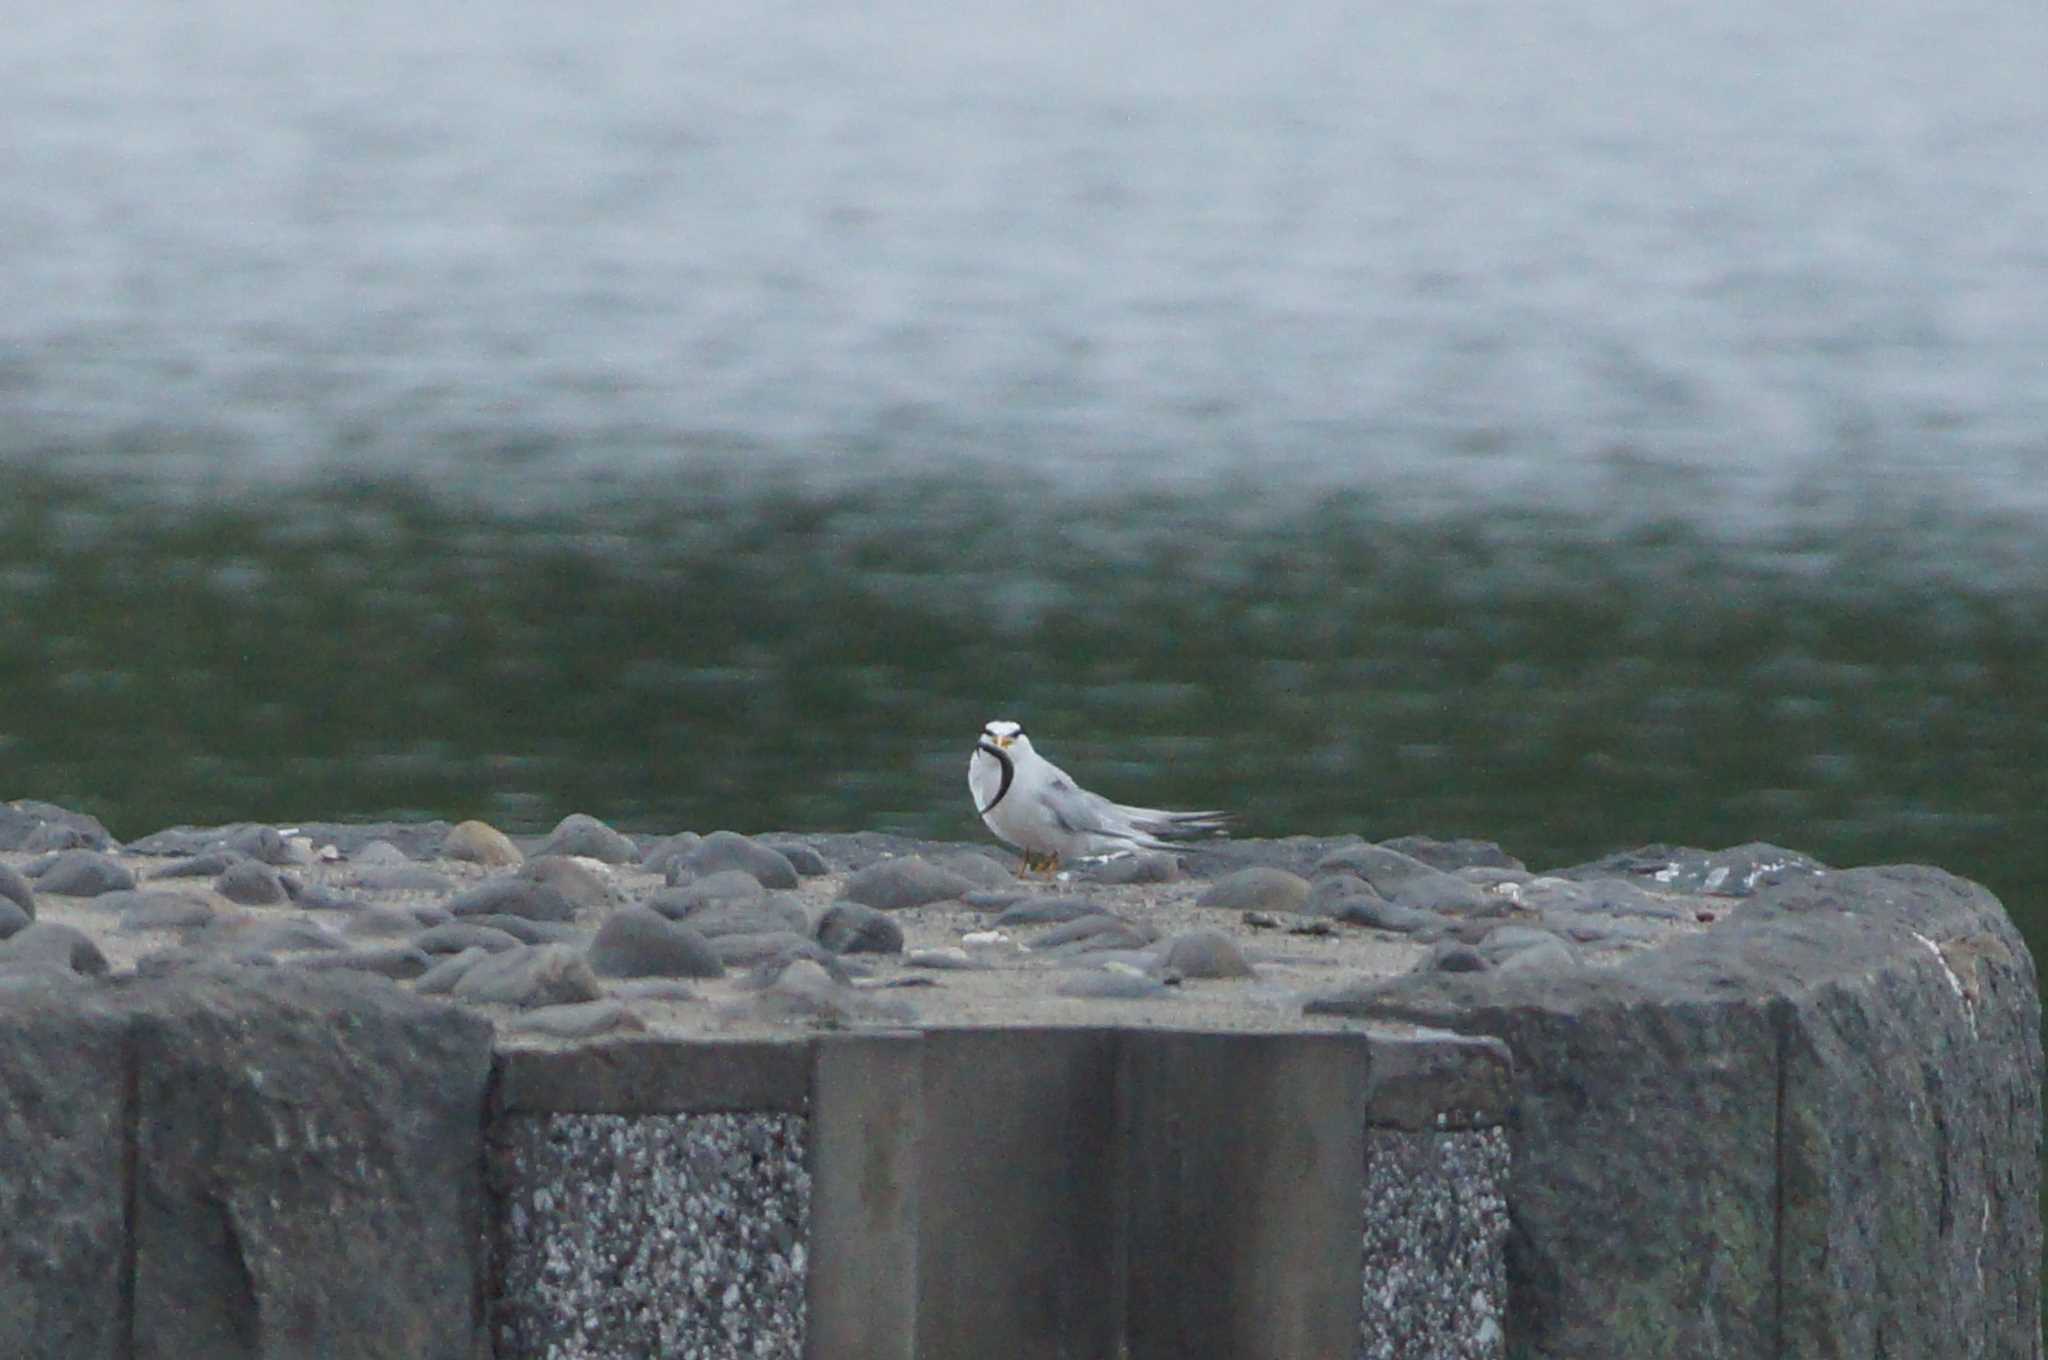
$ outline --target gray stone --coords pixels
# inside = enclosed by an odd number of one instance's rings
[[[1366,896],[1349,898],[1329,905],[1326,915],[1331,919],[1341,923],[1423,938],[1433,938],[1449,932],[1456,924],[1449,918],[1435,913],[1392,904],[1373,894]]]
[[[514,1034],[536,1034],[563,1040],[583,1040],[617,1032],[643,1031],[646,1027],[622,1001],[614,998],[588,1002],[553,1005],[525,1012],[511,1022],[509,1028]]]
[[[227,850],[276,867],[289,867],[303,862],[301,857],[277,828],[268,825],[248,824],[226,830],[222,843]]]
[[[365,843],[350,859],[353,863],[361,865],[396,865],[410,863],[411,859],[403,850],[389,841],[381,839],[375,839]]]
[[[1589,915],[1675,920],[1686,919],[1690,904],[1648,891],[1634,883],[1618,878],[1567,879],[1544,875],[1517,886],[1513,895],[1523,909],[1547,913],[1563,910]]]
[[[1372,886],[1354,874],[1339,872],[1320,876],[1311,882],[1308,896],[1298,909],[1307,915],[1333,915],[1336,907],[1344,902],[1362,898],[1383,900]]]
[[[764,900],[747,906],[710,905],[670,919],[689,926],[707,939],[715,939],[727,935],[784,932],[807,936],[813,933],[811,918],[794,902]]]
[[[1161,957],[1161,966],[1167,971],[1186,978],[1207,979],[1252,977],[1255,972],[1232,939],[1219,930],[1196,930],[1177,935],[1168,941]]]
[[[82,897],[91,897],[114,891],[133,889],[136,885],[132,872],[106,854],[94,850],[76,849],[60,852],[37,877],[36,887],[41,893]]]
[[[333,846],[343,857],[353,857],[370,841],[381,840],[393,844],[412,860],[434,859],[450,830],[448,822],[437,820],[418,822],[396,822],[352,823],[308,822],[293,828],[293,834],[304,837],[315,847]]]
[[[1575,950],[1564,942],[1553,937],[1546,941],[1510,952],[1499,958],[1495,965],[1499,971],[1508,973],[1524,971],[1571,969],[1583,966],[1581,958]]]
[[[524,944],[572,943],[585,938],[585,933],[569,922],[538,921],[515,915],[486,912],[466,917],[467,922],[505,932]]]
[[[451,993],[456,982],[477,963],[490,956],[490,951],[476,947],[451,956],[441,958],[414,981],[414,992],[423,995],[446,995]]]
[[[1002,889],[1014,886],[1017,876],[1012,868],[980,850],[964,849],[930,857],[930,862],[941,869],[956,874],[982,889]]]
[[[413,940],[413,944],[425,953],[436,956],[459,953],[471,948],[480,948],[489,953],[497,953],[522,946],[523,941],[515,935],[471,918],[436,926],[420,932]]]
[[[409,892],[444,893],[454,890],[454,882],[445,875],[422,865],[413,864],[402,866],[371,866],[358,869],[352,875],[353,882],[363,889],[374,892]]]
[[[703,843],[703,837],[696,832],[686,831],[652,842],[643,852],[640,867],[647,871],[668,876],[672,866],[680,870],[680,860]]]
[[[741,870],[722,870],[707,874],[687,884],[660,889],[647,899],[644,905],[672,919],[684,920],[710,907],[745,906],[760,902],[767,895],[758,879]]]
[[[638,861],[639,851],[632,840],[594,817],[578,813],[564,817],[537,852],[539,856],[559,855],[584,857],[612,864],[630,864]]]
[[[831,976],[821,964],[808,958],[790,959],[777,969],[773,980],[761,993],[757,1004],[763,1017],[782,1019],[811,1018],[842,1022],[853,1018],[859,998],[841,981]]]
[[[1358,843],[1344,846],[1322,857],[1315,865],[1315,875],[1348,874],[1364,880],[1383,896],[1391,898],[1400,885],[1412,878],[1436,875],[1444,872],[1420,860],[1397,850],[1369,843]]]
[[[421,922],[412,912],[399,908],[367,906],[349,913],[343,920],[342,929],[352,937],[392,937],[409,936],[421,930]]]
[[[608,908],[616,902],[617,894],[611,882],[597,871],[574,858],[557,855],[540,855],[528,860],[519,873],[524,877],[553,888],[580,910],[590,912]]]
[[[1293,912],[1299,910],[1309,899],[1310,884],[1300,876],[1278,868],[1255,866],[1237,871],[1217,880],[1196,899],[1197,907],[1237,911]]]
[[[291,960],[290,967],[316,971],[339,970],[370,974],[398,980],[417,979],[430,970],[434,959],[413,945],[400,944],[376,948],[348,950],[307,955]]]
[[[917,856],[878,861],[848,877],[842,891],[844,899],[881,910],[900,910],[959,898],[976,887],[972,881]]]
[[[0,805],[0,851],[68,849],[75,845],[102,850],[110,848],[116,843],[102,823],[96,818],[41,801],[24,799]],[[70,834],[52,835],[52,827]],[[61,840],[71,844],[57,844]]]
[[[34,918],[11,899],[0,897],[0,940],[4,940],[25,928],[31,923]]]
[[[1552,871],[1552,877],[1585,880],[1616,878],[1632,880],[1664,891],[1746,896],[1762,889],[1808,879],[1825,872],[1826,866],[1806,855],[1761,841],[1711,852],[1690,847],[1650,844],[1583,864]]]
[[[788,931],[766,931],[750,933],[728,933],[709,938],[709,946],[720,961],[727,967],[747,967],[767,961],[809,957],[813,951],[821,951],[823,947],[807,936]]]
[[[313,883],[302,887],[292,898],[293,905],[303,910],[327,911],[352,913],[366,909],[367,905],[363,900],[338,891],[323,884]],[[426,923],[424,909],[418,909],[409,913],[422,923]]]
[[[602,987],[582,952],[569,945],[525,946],[491,955],[468,968],[454,984],[451,993],[456,999],[473,1003],[503,1005],[526,1009],[595,1000],[602,996]]]
[[[1471,839],[1440,840],[1422,835],[1409,835],[1390,839],[1381,843],[1384,847],[1441,871],[1452,872],[1468,868],[1482,868],[1522,871],[1527,868],[1522,861],[1506,853],[1496,842]]]
[[[799,885],[799,877],[791,861],[777,850],[731,831],[715,831],[698,845],[672,862],[674,870],[699,877],[727,870],[737,870],[752,875],[764,888],[793,889]]]
[[[949,948],[909,950],[903,958],[904,966],[942,971],[988,971],[989,965],[970,956],[964,948],[953,947]]]
[[[509,915],[536,921],[563,922],[573,920],[576,914],[574,905],[553,887],[516,875],[505,875],[487,880],[449,900],[444,906],[456,917],[492,915]]]
[[[1453,940],[1446,940],[1433,947],[1431,951],[1417,966],[1416,971],[1447,973],[1475,973],[1488,971],[1492,966],[1491,961],[1472,946]]]
[[[811,1249],[808,1126],[803,1116],[777,1113],[652,1114],[635,1116],[566,1113],[503,1118],[492,1129],[491,1178],[503,1207],[493,1253],[504,1299],[518,1304],[495,1311],[496,1351],[501,1356],[704,1356],[798,1360],[805,1329],[805,1282]]]
[[[1493,894],[1457,876],[1431,870],[1425,873],[1404,878],[1387,896],[1392,903],[1415,910],[1462,918],[1487,918],[1509,915],[1515,908],[1511,899]]]
[[[783,837],[757,837],[759,843],[782,854],[801,877],[814,877],[828,875],[831,871],[830,866],[822,855],[805,841]]]
[[[466,1360],[479,1345],[482,1272],[476,1249],[484,1224],[481,1111],[492,1052],[488,1023],[407,994],[384,979],[293,970],[286,974],[244,972],[232,983],[188,973],[133,994],[135,1049],[133,1356],[138,1360],[313,1354],[347,1360],[397,1355]]]
[[[1067,952],[1071,953],[1144,948],[1156,938],[1150,928],[1111,915],[1103,914],[1084,918],[1056,926],[1031,942],[1030,948],[1037,953]]]
[[[281,877],[274,868],[251,859],[238,859],[216,878],[213,885],[215,891],[229,900],[242,905],[274,905],[286,902],[288,895]]]
[[[1175,994],[1172,988],[1155,978],[1118,971],[1091,970],[1076,971],[1063,978],[1054,989],[1057,995],[1079,999],[1104,1000],[1155,1000],[1169,998]]]
[[[1055,896],[1025,898],[1005,908],[994,920],[994,927],[1006,929],[1032,925],[1059,924],[1094,916],[1108,914],[1108,909],[1100,902],[1084,897]]]
[[[510,838],[493,826],[478,820],[468,820],[451,827],[440,848],[440,855],[448,859],[479,864],[489,868],[516,867],[524,861],[524,855]]]
[[[627,906],[612,913],[601,925],[587,952],[592,968],[599,976],[627,978],[648,977],[703,978],[723,976],[724,967],[704,936],[688,926],[679,925],[647,907]]]
[[[1084,862],[1076,867],[1075,876],[1079,881],[1109,885],[1157,884],[1179,881],[1183,876],[1180,858],[1172,853],[1150,850],[1140,850],[1130,853],[1119,854],[1100,861]]]
[[[26,919],[33,920],[36,915],[36,905],[33,891],[27,880],[11,865],[0,864],[0,901],[8,901],[18,906]]]
[[[214,925],[192,938],[204,948],[214,953],[265,954],[306,951],[335,951],[347,948],[347,941],[318,925],[300,920],[254,920],[217,917]]]
[[[84,932],[67,924],[39,920],[29,924],[0,942],[0,959],[9,962],[43,962],[86,976],[104,976],[109,970],[108,962],[92,939]]]
[[[696,990],[680,978],[646,977],[606,979],[607,992],[623,1000],[665,1004],[694,1002],[699,999]]]
[[[205,927],[215,919],[216,911],[209,903],[177,893],[158,891],[133,891],[128,893],[108,894],[100,899],[102,904],[112,906],[114,898],[120,897],[117,929],[125,934],[157,930]]]
[[[1570,910],[1546,910],[1541,917],[1543,926],[1571,942],[1594,947],[1645,946],[1664,942],[1672,937],[1670,930],[1640,921],[1585,914]]]
[[[212,849],[181,858],[153,870],[147,877],[154,879],[186,877],[214,877],[244,858],[240,853],[224,849]]]
[[[857,953],[898,954],[904,949],[903,930],[886,913],[852,902],[842,901],[831,906],[819,920],[816,935],[819,942],[826,949],[838,954]]]
[[[1516,953],[1533,948],[1562,943],[1554,933],[1537,927],[1514,924],[1494,926],[1475,942],[1479,951],[1490,963],[1498,964]]]

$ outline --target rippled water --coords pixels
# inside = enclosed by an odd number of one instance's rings
[[[2046,942],[2048,672],[2048,10],[2029,4],[1450,5],[937,6],[565,7],[88,0],[12,14],[0,58],[0,764],[7,790],[86,806],[131,837],[173,820],[434,813],[533,828],[578,809],[633,827],[877,827],[974,836],[961,773],[972,732],[998,713],[1025,719],[1056,759],[1127,799],[1240,806],[1252,830],[1487,835],[1539,865],[1646,841],[1778,840],[1838,861],[1928,859],[1986,879]]]
[[[338,468],[412,469],[547,502],[587,477],[767,463],[814,486],[903,470],[1044,471],[1068,487],[1192,486],[1232,473],[1264,485],[1361,486],[1431,513],[1532,501],[1639,518],[1672,512],[1738,523],[1851,519],[1872,487],[1980,508],[2047,508],[2048,10],[2028,3],[1635,5],[1222,5],[819,5],[566,7],[525,0],[452,8],[282,0],[86,0],[12,15],[0,75],[0,459],[209,481]]]

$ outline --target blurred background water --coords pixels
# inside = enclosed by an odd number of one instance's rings
[[[1764,837],[1840,862],[1929,860],[1985,880],[2048,945],[2048,539],[2048,10],[2034,3],[1509,5],[1165,4],[606,6],[88,0],[10,9],[0,89],[0,753],[5,792],[88,808],[130,838],[172,821],[431,814],[534,830],[578,809],[630,828],[881,828],[976,837],[963,768],[981,722],[1015,716],[1087,782],[1132,801],[1237,806],[1251,832],[1484,835],[1541,867],[1656,838],[1711,846]]]

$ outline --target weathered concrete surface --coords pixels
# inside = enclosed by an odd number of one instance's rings
[[[922,1042],[916,1035],[860,1035],[825,1036],[817,1044],[813,1105],[815,1125],[826,1134],[812,1144],[812,1226],[817,1249],[810,1256],[806,1356],[816,1360],[855,1355],[880,1360],[910,1360],[916,1356],[920,1208],[918,1154],[925,1123]],[[850,1250],[825,1244],[856,1244]]]
[[[19,978],[0,987],[0,1260],[0,1355],[30,1357],[367,1357],[397,1355],[468,1360],[479,1341],[482,1105],[490,1061],[491,1028],[473,1015],[414,998],[384,980],[342,975],[275,975],[250,970],[230,980],[197,972],[168,981],[108,985]]]
[[[1513,1051],[1517,1073],[1509,1269],[1511,1354],[1528,1357],[2038,1356],[2040,1017],[2033,960],[1992,895],[1938,870],[1908,867],[1815,874],[1763,889],[1713,930],[1601,969],[1413,975],[1336,992],[1313,1004],[1323,1012],[1394,1018],[1501,1037]]]
[[[111,1360],[125,1353],[128,1324],[126,1222],[131,1130],[129,1028],[126,1017],[101,1002],[98,988],[69,977],[32,975],[0,979],[0,1355],[27,1360]]]
[[[385,980],[341,974],[198,976],[137,989],[131,998],[136,1056],[134,1360],[249,1357],[470,1357],[480,1330],[481,1129],[492,1038],[488,1024],[453,1008],[411,997]]]
[[[1360,1155],[1370,1043],[1361,1035],[1214,1034],[1141,1030],[1122,1035],[1124,1184],[1128,1202],[1126,1352],[1134,1360],[1171,1360],[1204,1353],[1259,1360],[1344,1354],[1359,1333],[1359,1221],[1365,1159]]]
[[[924,1036],[922,1086],[927,1122],[918,1150],[920,1254],[918,1308],[918,1354],[931,1357],[987,1354],[991,1343],[1016,1360],[1115,1355],[1123,1328],[1123,1209],[1117,1102],[1117,1033],[1109,1029],[944,1030]]]

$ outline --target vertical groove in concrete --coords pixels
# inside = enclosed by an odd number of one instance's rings
[[[812,1102],[810,1245],[807,1259],[805,1356],[820,1360],[861,1357],[866,1360],[912,1360],[916,1353],[920,1230],[918,1159],[925,1121],[921,1038],[907,1033],[895,1035],[846,1035],[821,1038],[816,1047]]]
[[[499,1244],[506,1239],[500,1225],[506,1199],[493,1173],[492,1134],[503,1114],[502,1069],[495,1060],[485,1081],[479,1110],[481,1135],[476,1144],[480,1198],[473,1275],[471,1360],[494,1360],[493,1300],[501,1295],[502,1282]]]
[[[1170,1360],[1211,1353],[1251,1360],[1305,1360],[1350,1354],[1357,1346],[1361,1301],[1366,1045],[1354,1036],[1130,1031],[1123,1035],[1122,1085],[1129,1112],[1129,1354],[1136,1360]]]
[[[1118,1280],[1124,1228],[1116,1219],[1118,1177],[1117,1034],[1109,1029],[930,1030],[923,1039],[922,1088],[927,1118],[918,1153],[920,1255],[917,1288],[917,1354],[926,1357],[1013,1357],[1017,1360],[1090,1360],[1118,1355],[1124,1328]]]
[[[1776,1072],[1775,1076],[1773,1237],[1772,1352],[1782,1360],[1785,1354],[1785,1279],[1788,1251],[1786,1237],[1785,1209],[1788,1154],[1786,1120],[1790,1007],[1781,1002],[1773,1006]]]
[[[133,1360],[135,1349],[138,1196],[139,1192],[140,1053],[132,1021],[124,1031],[122,1042],[121,1168],[122,1184],[122,1219],[117,1300],[119,1312],[116,1330],[122,1360]]]

